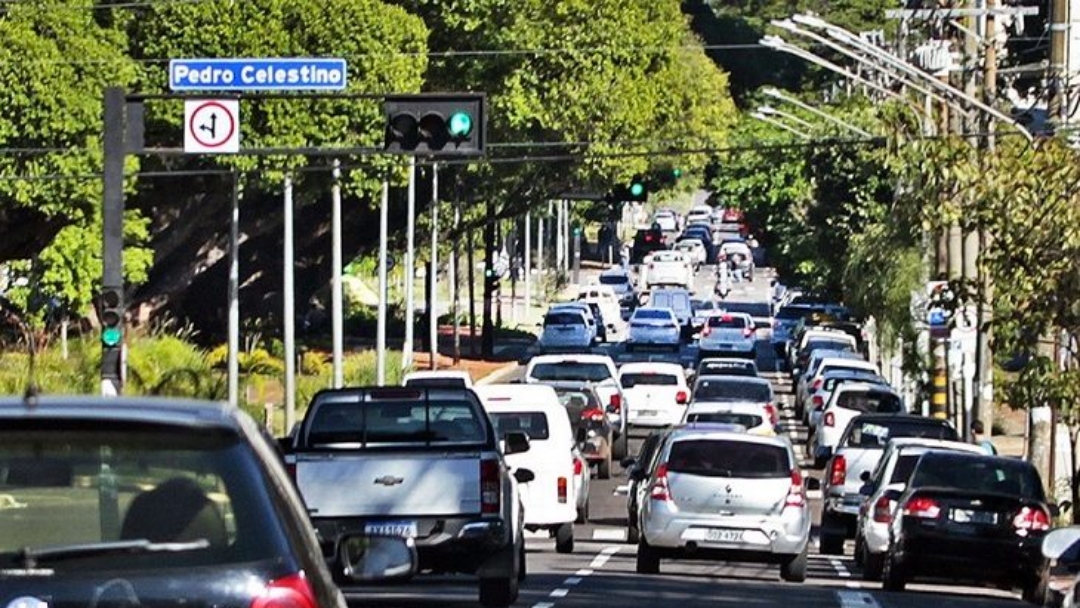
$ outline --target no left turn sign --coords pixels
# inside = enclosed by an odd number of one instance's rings
[[[185,100],[185,122],[184,151],[188,153],[237,153],[239,149],[239,102],[235,99],[223,100]]]

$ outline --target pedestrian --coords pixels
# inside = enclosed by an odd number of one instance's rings
[[[981,420],[974,420],[971,424],[970,430],[971,430],[972,441],[987,453],[991,455],[997,455],[998,451],[990,439],[985,436],[985,431],[984,426]]]

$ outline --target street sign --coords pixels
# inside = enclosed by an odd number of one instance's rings
[[[188,153],[237,153],[239,149],[239,102],[234,98],[224,100],[185,100],[185,118],[184,151]]]
[[[346,89],[347,80],[347,64],[345,59],[339,58],[225,58],[221,59],[174,59],[169,61],[169,86],[171,91],[253,91],[280,90],[295,91],[299,90],[338,91]]]

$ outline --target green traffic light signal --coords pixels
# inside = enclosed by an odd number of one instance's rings
[[[672,173],[673,177],[677,179],[681,177],[682,173],[681,169],[679,168],[673,168]]]
[[[639,197],[643,195],[645,190],[645,185],[639,182],[633,182],[630,187],[630,193],[634,198]]]
[[[101,340],[104,345],[110,347],[114,347],[119,345],[122,339],[122,330],[118,327],[107,327],[102,330]]]
[[[448,129],[451,136],[455,138],[464,138],[468,136],[472,130],[472,119],[470,115],[464,112],[455,112],[450,117],[448,123]]]

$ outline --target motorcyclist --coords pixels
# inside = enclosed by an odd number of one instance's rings
[[[716,293],[722,298],[726,298],[731,289],[731,276],[730,267],[726,261],[726,260],[717,265],[717,275],[718,279],[715,289]]]

